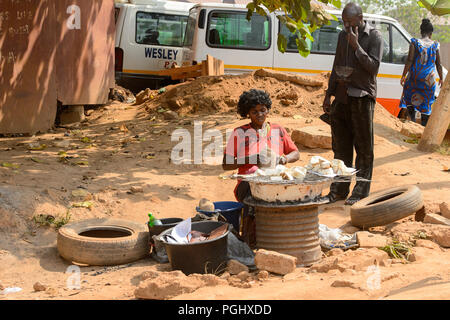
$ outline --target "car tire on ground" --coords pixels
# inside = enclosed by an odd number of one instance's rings
[[[139,260],[149,254],[148,229],[145,224],[137,223],[130,221],[114,219],[91,219],[67,224],[59,229],[57,240],[57,248],[60,255],[69,262],[98,266],[116,265],[128,263]]]
[[[364,229],[371,227],[386,225],[415,213],[423,207],[423,198],[420,189],[414,185],[409,186],[397,187],[374,193],[368,197],[361,200],[354,204],[350,209],[351,221],[352,225]]]

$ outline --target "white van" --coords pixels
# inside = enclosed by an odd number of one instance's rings
[[[334,21],[313,33],[314,41],[311,45],[311,53],[306,59],[299,55],[295,41],[295,36],[283,25],[279,21],[273,12],[266,17],[253,13],[251,21],[247,21],[246,16],[247,10],[245,6],[218,3],[214,4],[207,3],[195,5],[190,11],[184,44],[183,63],[195,63],[204,60],[207,54],[224,61],[225,73],[235,74],[262,68],[305,74],[314,74],[331,71],[339,33],[343,27],[340,11],[328,11],[338,17],[339,21]],[[378,75],[378,102],[394,115],[398,116],[402,88],[400,81],[406,59],[408,54],[411,36],[407,32],[396,20],[389,17],[379,15],[365,14],[365,20],[381,31],[384,41],[384,52]],[[284,54],[279,51],[277,45],[277,35],[280,31],[288,40],[287,49]],[[444,69],[444,76],[448,73]]]
[[[115,67],[117,83],[135,92],[145,88],[156,88],[171,83],[170,78],[158,76],[157,71],[170,68],[174,65],[181,65],[184,35],[188,18],[189,10],[194,4],[174,1],[132,0],[127,3],[115,3],[116,31]]]

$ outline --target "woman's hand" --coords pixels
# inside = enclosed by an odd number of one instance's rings
[[[287,164],[287,160],[286,156],[283,155],[279,157],[277,163],[283,165]]]

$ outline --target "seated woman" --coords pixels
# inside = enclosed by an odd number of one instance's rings
[[[266,121],[272,102],[268,94],[263,90],[252,89],[243,93],[240,97],[237,108],[237,112],[244,118],[250,118],[251,122],[235,129],[229,139],[224,154],[222,166],[224,170],[234,170],[238,169],[238,174],[250,174],[256,171],[260,167],[274,166],[277,164],[283,164],[294,162],[299,159],[299,151],[287,132],[282,126],[270,123]],[[238,180],[234,193],[237,201],[242,202],[247,196],[251,194],[248,182]],[[249,226],[252,230],[255,224],[244,219],[244,232],[248,238]],[[249,210],[248,206],[245,206],[244,216],[249,217],[253,222],[252,214]],[[248,239],[246,241],[250,246],[252,241]]]

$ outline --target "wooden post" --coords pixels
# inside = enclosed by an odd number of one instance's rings
[[[433,106],[432,112],[428,122],[418,146],[418,150],[428,152],[432,152],[439,148],[444,138],[450,123],[450,75],[448,75],[442,87],[439,95]]]

